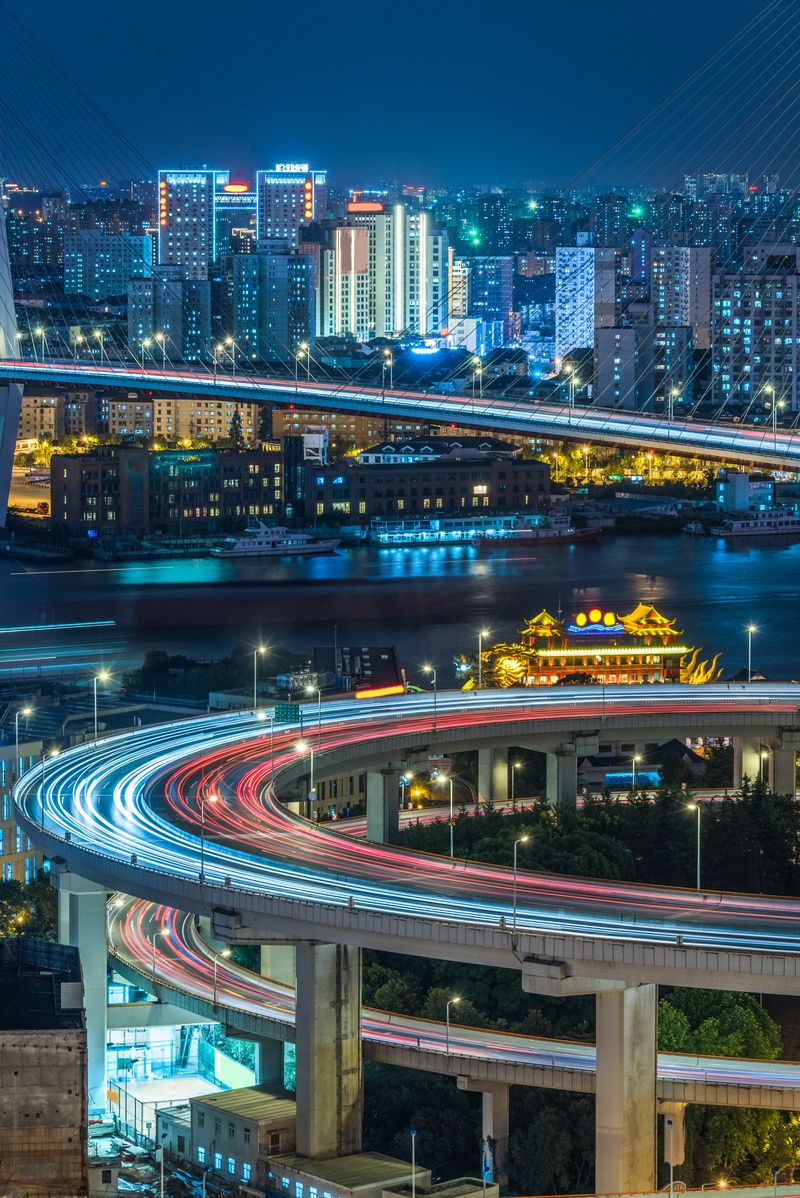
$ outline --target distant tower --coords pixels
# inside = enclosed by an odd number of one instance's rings
[[[0,382],[0,527],[5,525],[14,454],[20,420],[22,388],[19,384]],[[4,212],[0,206],[0,358],[19,358],[19,350],[9,253]]]

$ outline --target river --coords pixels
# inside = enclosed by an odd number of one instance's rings
[[[747,665],[747,624],[754,624],[753,665],[775,680],[800,679],[800,649],[794,624],[800,580],[800,542],[604,534],[596,543],[533,549],[518,545],[486,551],[467,546],[382,548],[357,546],[323,557],[230,561],[207,558],[112,563],[79,560],[63,565],[0,560],[0,677],[20,668],[50,670],[74,664],[99,664],[115,672],[131,667],[151,646],[208,658],[225,655],[240,636],[253,644],[278,642],[299,653],[334,641],[334,630],[340,644],[396,645],[410,681],[420,681],[419,667],[429,662],[438,668],[440,686],[451,686],[453,653],[475,649],[480,628],[488,629],[491,640],[513,640],[526,619],[544,608],[567,615],[592,605],[624,614],[641,601],[652,603],[682,631],[684,644],[703,647],[705,657],[722,650],[726,675]],[[114,620],[103,628],[45,629],[42,625]]]

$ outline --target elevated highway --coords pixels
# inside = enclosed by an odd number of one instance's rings
[[[139,900],[114,900],[109,908],[109,936],[112,966],[131,982],[155,994],[158,999],[184,1009],[189,1023],[192,1015],[222,1023],[230,1036],[295,1042],[295,987],[254,973],[219,956],[197,928],[195,917]],[[366,1058],[444,1075],[466,1077],[477,1080],[594,1094],[596,1071],[595,1045],[451,1025],[449,1037],[442,1023],[364,1007],[361,1019]],[[659,1101],[800,1111],[800,1063],[691,1056],[659,1052],[657,1093]],[[154,977],[153,973],[152,933],[157,932]],[[217,959],[217,988],[214,984],[214,955]]]
[[[294,403],[310,407],[472,427],[492,432],[562,440],[587,440],[594,443],[648,449],[775,468],[800,469],[800,437],[794,431],[773,431],[765,426],[726,425],[681,421],[615,409],[573,407],[499,398],[441,394],[437,392],[343,385],[249,374],[236,376],[183,369],[101,364],[73,360],[32,362],[0,358],[0,381],[73,384],[88,387],[116,387],[276,404]]]
[[[436,753],[473,750],[507,776],[507,746],[521,745],[540,750],[557,764],[557,798],[575,802],[574,759],[602,736],[658,739],[695,734],[734,736],[739,747],[739,768],[768,752],[771,782],[793,791],[796,754],[800,741],[799,686],[715,685],[562,689],[439,695],[435,730],[431,695],[327,705],[314,762],[318,776],[339,767],[366,772],[368,843],[301,818],[312,769],[308,743],[299,750],[297,726],[269,729],[266,712],[233,713],[133,731],[72,750],[23,776],[15,791],[19,823],[51,859],[63,902],[62,938],[80,943],[92,979],[87,1007],[105,1015],[105,934],[105,900],[108,889],[209,918],[213,938],[229,942],[264,944],[288,939],[297,944],[298,1147],[306,1156],[346,1155],[360,1146],[361,946],[515,969],[528,992],[558,996],[597,995],[597,1186],[600,1193],[651,1189],[656,1091],[656,991],[657,983],[800,994],[800,899],[684,890],[519,871],[516,887],[511,870],[408,852],[387,844],[398,816],[398,773]],[[105,1063],[105,1026],[96,1033],[94,1060]],[[485,1089],[506,1083],[466,1077],[466,1084]]]

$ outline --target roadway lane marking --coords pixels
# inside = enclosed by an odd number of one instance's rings
[[[22,576],[39,575],[57,573],[59,574],[77,572],[82,574],[92,572],[108,572],[121,571],[131,568],[127,566],[120,567],[100,568],[92,568],[84,570],[75,569],[63,570],[33,571],[35,570],[15,572],[11,572],[10,576]],[[152,570],[159,570],[175,569],[174,565],[163,565],[161,566],[143,566],[140,567]]]

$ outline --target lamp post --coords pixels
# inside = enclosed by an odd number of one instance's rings
[[[669,1142],[669,1190],[670,1198],[672,1198],[674,1192],[673,1163],[673,1121],[668,1118],[667,1123]]]
[[[141,369],[143,373],[145,369],[145,347],[150,344],[150,339],[144,339],[141,343]]]
[[[314,751],[313,746],[304,742],[299,742],[296,747],[301,754],[307,749],[310,755],[310,783],[309,790],[314,791]]]
[[[750,625],[747,630],[748,634],[748,682],[752,682],[752,670],[751,666],[752,652],[752,634],[757,631],[757,626]]]
[[[478,689],[482,690],[482,641],[484,636],[488,635],[488,630],[483,630],[479,632],[479,646],[478,669]]]
[[[161,1133],[160,1142],[160,1198],[164,1198],[164,1159],[165,1149],[164,1142],[167,1137],[167,1132]]]
[[[558,463],[559,455],[556,451],[552,456],[553,456],[555,467],[555,477],[554,481],[558,483]]]
[[[204,882],[204,808],[206,802],[216,802],[219,796],[211,795],[205,796],[198,794],[198,802],[200,807],[201,821],[200,856],[200,869],[199,880]]]
[[[695,810],[697,814],[696,856],[696,887],[699,891],[701,887],[701,842],[700,803],[687,804],[687,810]]]
[[[589,478],[588,462],[589,446],[583,446],[582,450],[584,456],[585,468],[585,485],[588,486]]]
[[[21,709],[18,709],[15,715],[15,742],[16,754],[14,772],[15,778],[22,773],[19,768],[19,717],[21,713],[27,717],[34,711],[29,707],[25,707]]]
[[[429,666],[423,667],[423,672],[430,673],[432,676],[433,694],[433,730],[436,731],[437,727],[437,679],[436,668]]]
[[[512,811],[515,811],[516,798],[515,789],[515,783],[516,775],[515,771],[521,768],[522,763],[513,763],[512,766],[511,776],[512,790]]]
[[[412,1167],[412,1181],[411,1185],[412,1193],[412,1198],[416,1198],[416,1178],[415,1155],[415,1146],[416,1130],[410,1131],[411,1139]]]
[[[574,367],[570,369],[569,387],[568,391],[569,399],[569,405],[568,422],[571,423],[573,413],[575,405],[575,389],[578,382],[575,376],[576,372]]]
[[[104,681],[108,680],[109,674],[104,671],[99,674],[94,676],[93,680],[94,702],[94,739],[96,744],[98,737],[98,720],[97,697],[97,680]]]
[[[515,840],[513,852],[513,919],[512,926],[514,931],[516,928],[517,902],[517,852],[519,843],[526,843],[530,837],[524,836]]]
[[[775,448],[777,445],[777,421],[778,409],[784,406],[784,400],[773,400],[772,409],[773,436]]]
[[[632,759],[632,793],[635,793],[636,789],[636,763],[641,760],[641,755],[635,755]]]
[[[253,656],[254,660],[253,691],[253,708],[257,708],[257,673],[258,655],[266,653],[266,648],[262,646],[257,648],[254,652]]]
[[[235,378],[235,355],[236,345],[232,337],[228,337],[226,340],[226,345],[230,346],[230,353],[232,364],[232,377]]]
[[[449,782],[450,792],[450,817],[449,821],[450,831],[450,853],[451,861],[454,857],[454,821],[453,798],[453,780],[451,775],[447,780]]]
[[[450,1050],[449,1046],[450,1038],[450,1006],[456,1004],[460,1001],[460,996],[448,1001],[446,1005],[446,1054],[449,1055]]]
[[[668,404],[668,422],[671,423],[674,419],[674,406],[676,397],[680,394],[679,389],[673,388],[669,391]]]
[[[171,929],[167,928],[154,932],[151,937],[152,953],[152,978],[155,985],[156,979],[156,947],[155,943],[156,939],[159,935],[167,936],[168,938]]]
[[[318,697],[318,742],[317,749],[321,750],[321,689],[309,685],[306,689],[306,693],[310,694],[317,693]]]
[[[647,456],[649,460],[649,479],[650,485],[652,485],[653,475],[653,451],[648,451]]]
[[[214,954],[214,971],[213,994],[213,1006],[217,1006],[217,988],[218,974],[217,972],[219,956],[226,957],[230,956],[230,949],[226,949]]]
[[[44,830],[45,818],[45,791],[46,769],[46,762],[48,757],[52,758],[58,756],[59,750],[55,749],[47,753],[42,751],[42,787],[41,810],[42,830]]]
[[[158,333],[153,335],[155,340],[158,343],[162,351],[162,368],[165,364],[166,359],[165,342],[165,333]]]

